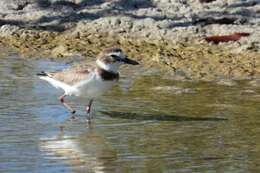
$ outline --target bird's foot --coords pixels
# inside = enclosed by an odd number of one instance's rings
[[[86,120],[88,124],[91,122],[91,115],[90,110],[90,106],[87,106],[86,109]]]
[[[75,120],[76,119],[75,112],[76,114],[76,110],[72,110],[71,113],[70,120]]]
[[[71,114],[70,114],[68,119],[66,120],[73,121],[71,120],[76,120],[76,118],[75,113],[71,112]],[[75,110],[75,112],[76,112],[76,111]]]
[[[91,122],[91,115],[88,113],[86,117],[86,121],[89,125]]]
[[[59,126],[60,132],[64,132],[64,128],[66,128],[62,125]]]
[[[70,120],[75,120],[76,118],[76,116],[75,115],[71,115]]]

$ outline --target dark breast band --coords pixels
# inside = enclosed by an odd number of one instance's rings
[[[119,80],[119,73],[110,72],[100,68],[98,68],[98,73],[101,77],[101,78],[106,81],[110,81],[117,80],[115,81]]]

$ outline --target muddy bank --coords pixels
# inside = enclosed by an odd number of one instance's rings
[[[24,56],[31,56],[38,54],[49,57],[65,57],[77,55],[88,58],[93,57],[103,48],[114,46],[120,46],[131,56],[135,57],[145,65],[159,67],[164,72],[170,74],[172,78],[180,80],[204,80],[209,81],[223,79],[248,79],[260,77],[260,60],[259,47],[260,43],[259,10],[259,1],[243,1],[231,0],[223,2],[217,1],[179,1],[175,0],[129,1],[122,0],[104,1],[64,0],[2,0],[0,4],[0,43],[13,47]],[[221,39],[231,38],[235,40],[214,45],[214,41],[208,43],[206,37],[217,35],[227,35],[233,33],[245,33],[246,36],[241,38],[236,35],[229,37],[225,36]]]
[[[164,39],[156,40],[152,40],[144,38],[137,38],[106,33],[86,33],[82,34],[69,32],[61,33],[23,29],[19,29],[12,31],[8,37],[1,36],[1,43],[12,47],[25,56],[32,56],[39,55],[47,57],[68,57],[76,55],[88,58],[93,57],[101,50],[106,47],[119,46],[123,48],[131,57],[135,57],[136,60],[141,61],[143,65],[156,67],[160,67],[162,71],[171,75],[171,77],[177,80],[204,80],[208,81],[217,80],[225,78],[232,79],[248,79],[260,77],[260,58],[259,53],[246,51],[234,54],[223,45],[210,45],[207,43],[194,40],[191,42],[180,42],[179,45]]]

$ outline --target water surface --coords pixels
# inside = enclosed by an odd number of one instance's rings
[[[69,121],[69,113],[59,104],[57,97],[63,93],[36,78],[35,73],[42,70],[60,70],[67,66],[66,62],[58,61],[24,59],[19,57],[14,52],[0,53],[1,58],[0,71],[0,140],[0,172],[15,172],[19,173],[36,172],[44,173],[55,172],[150,172],[179,172],[260,172],[260,109],[259,105],[260,95],[260,88],[251,86],[247,81],[238,81],[233,85],[218,85],[214,83],[196,82],[178,82],[171,80],[152,72],[136,67],[123,70],[119,85],[100,99],[94,102],[95,109],[93,123],[88,127],[85,122],[84,106],[88,103],[83,99],[71,98],[67,101],[77,109],[76,120]],[[65,130],[62,134],[59,129],[59,125],[65,125]]]

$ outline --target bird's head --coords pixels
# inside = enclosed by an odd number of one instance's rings
[[[103,50],[100,54],[99,54],[96,62],[99,67],[107,71],[116,72],[117,72],[120,66],[120,65],[125,64],[137,65],[139,64],[138,62],[128,58],[123,52],[120,48],[111,48]]]

